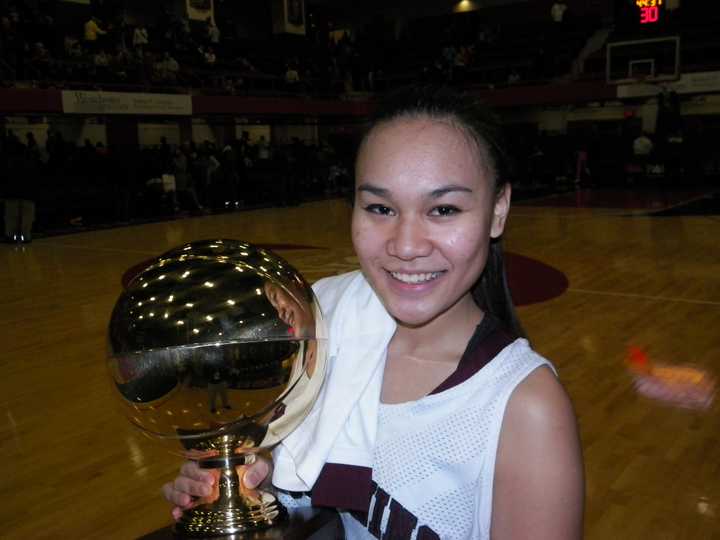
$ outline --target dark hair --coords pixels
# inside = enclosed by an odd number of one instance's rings
[[[374,128],[381,124],[402,118],[425,117],[447,122],[468,137],[478,151],[486,168],[487,175],[491,180],[497,197],[508,183],[509,158],[503,147],[500,125],[496,117],[477,98],[466,93],[460,93],[443,86],[412,86],[390,93],[379,103],[361,142],[361,147]],[[486,267],[472,290],[473,298],[480,308],[497,318],[508,330],[519,336],[526,337],[525,333],[517,317],[507,281],[501,239],[491,239]]]

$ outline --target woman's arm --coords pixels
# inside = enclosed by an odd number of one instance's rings
[[[495,470],[491,534],[493,540],[533,539],[538,540],[575,540],[583,537],[584,476],[581,450],[576,420],[570,400],[559,382],[548,368],[538,368],[517,387],[509,401],[502,425]]]

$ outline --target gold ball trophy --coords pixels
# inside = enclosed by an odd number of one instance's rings
[[[193,242],[163,254],[131,280],[114,307],[109,327],[109,365],[112,378],[128,419],[147,436],[171,443],[184,458],[197,460],[201,467],[220,471],[215,493],[185,512],[174,528],[177,535],[195,538],[259,531],[285,520],[286,511],[272,494],[261,490],[248,490],[240,483],[237,467],[252,464],[258,451],[272,447],[290,433],[309,412],[319,392],[325,372],[327,335],[316,297],[303,277],[277,254],[235,239]]]

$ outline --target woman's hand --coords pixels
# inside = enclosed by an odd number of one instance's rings
[[[187,461],[182,465],[179,475],[175,480],[164,485],[162,489],[165,499],[173,505],[172,516],[177,521],[185,510],[216,499],[218,495],[218,487],[219,469],[202,469],[196,461]],[[252,490],[266,481],[269,477],[272,469],[271,462],[260,456],[256,456],[254,463],[237,467],[238,474],[245,490]]]
[[[175,480],[164,485],[162,489],[165,499],[173,505],[172,516],[177,521],[181,516],[183,511],[201,503],[202,498],[211,496],[216,489],[217,480],[219,476],[219,471],[211,469],[201,469],[196,461],[187,461],[182,465],[179,475]]]

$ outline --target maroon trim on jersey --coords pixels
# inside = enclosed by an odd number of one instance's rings
[[[419,528],[416,536],[416,540],[440,540],[440,536],[427,526],[425,524]]]
[[[504,330],[496,319],[487,313],[471,338],[465,351],[458,364],[457,369],[428,395],[433,395],[449,389],[462,383],[477,373],[508,345],[516,339]]]
[[[367,526],[369,533],[373,535],[377,538],[381,538],[382,534],[381,523],[385,508],[389,503],[391,499],[388,493],[378,487],[377,488],[374,495],[375,497],[375,502],[372,515],[369,518]]]
[[[334,463],[325,463],[312,489],[311,498],[313,506],[324,506],[356,511],[362,513],[367,513],[372,495],[372,468]]]
[[[410,539],[413,532],[418,522],[418,518],[406,509],[394,499],[390,503],[390,511],[385,532],[383,536],[387,538]]]
[[[366,526],[370,534],[379,539],[410,540],[413,532],[418,524],[418,518],[373,481],[372,485],[374,502],[372,515],[370,515]],[[439,536],[430,528],[426,525],[422,525],[418,530],[417,538],[424,540],[439,540]],[[385,519],[385,525],[383,530],[383,519]]]

